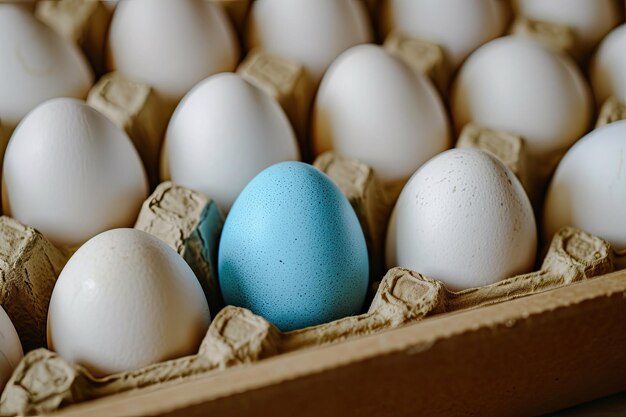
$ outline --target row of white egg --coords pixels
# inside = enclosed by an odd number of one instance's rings
[[[330,148],[371,165],[384,182],[402,185],[411,174],[429,158],[451,146],[451,135],[443,104],[428,80],[409,72],[401,62],[379,47],[368,45],[351,48],[336,60],[322,83],[312,116],[312,142],[316,155]],[[538,160],[556,153],[553,162],[532,169],[551,171],[563,152],[587,130],[592,111],[584,79],[574,65],[565,58],[546,50],[533,42],[512,36],[492,41],[480,48],[462,68],[452,93],[452,115],[458,130],[469,121],[521,135],[526,141],[529,153]],[[164,146],[161,170],[162,177],[199,190],[217,200],[226,211],[242,188],[257,172],[275,162],[299,158],[292,131],[282,112],[274,102],[234,75],[220,75],[201,82],[188,95],[171,121]],[[51,129],[63,130],[67,123],[59,117],[73,118],[77,113],[71,109],[80,105],[57,104],[29,115],[31,121],[23,126],[7,161],[4,198],[5,210],[20,220],[44,230],[57,243],[76,245],[98,232],[114,225],[129,225],[147,191],[137,167],[130,168],[133,174],[120,175],[118,182],[135,191],[114,211],[104,202],[111,197],[106,191],[88,207],[76,208],[76,199],[66,194],[63,204],[42,214],[43,206],[32,202],[61,200],[54,187],[41,182],[38,178],[54,178],[55,168],[65,166],[62,156],[37,163],[35,154],[28,165],[30,145],[19,146],[20,135],[31,136],[51,119]],[[625,40],[621,26],[613,33],[622,36],[615,42],[608,36],[604,55],[609,62],[620,61],[619,49]],[[27,27],[42,29],[21,12],[5,7],[4,16],[18,15],[13,21],[22,30]],[[8,73],[3,77],[8,87],[21,86],[26,69],[15,67],[15,74]],[[94,225],[88,230],[62,239],[58,230],[81,229],[77,224]],[[123,3],[116,13],[123,20],[125,8],[142,7],[142,0]],[[63,147],[76,145],[59,141],[50,152],[68,155]],[[171,8],[189,11],[181,2],[165,2],[164,10]],[[96,178],[81,177],[81,181],[105,190]],[[34,103],[23,106],[6,103],[17,114]],[[614,82],[612,94],[620,98],[620,85]],[[81,218],[79,211],[94,213],[91,217]],[[227,142],[221,139],[226,135],[238,139]],[[151,15],[159,15],[161,9],[156,7]],[[32,59],[42,58],[33,51]],[[99,132],[108,137],[107,128]],[[30,166],[41,166],[40,172]],[[70,183],[76,178],[63,178]],[[191,1],[194,6],[206,5]],[[239,120],[255,121],[242,124]]]
[[[238,45],[230,22],[216,5],[197,0],[167,1],[132,0],[121,4],[114,14],[108,38],[108,66],[128,77],[152,86],[172,108],[196,84],[213,73],[235,70],[239,57]],[[328,67],[340,53],[354,45],[373,41],[373,32],[362,3],[357,0],[336,1],[332,0],[317,1],[301,0],[285,3],[278,0],[256,0],[251,7],[245,45],[248,49],[259,47],[303,64],[313,85],[317,85]],[[28,17],[4,10],[0,52],[6,60],[0,115],[6,126],[15,126],[23,116],[37,104],[56,96],[84,97],[92,80],[89,69],[73,48],[63,44],[41,25],[24,21]],[[453,69],[458,68],[468,55],[482,44],[504,34],[508,20],[507,3],[501,0],[450,0],[435,2],[424,0],[396,0],[384,2],[382,13],[383,35],[393,29],[439,45],[443,48]],[[591,51],[620,20],[617,2],[613,0],[565,0],[550,2],[531,0],[518,0],[512,3],[516,12],[533,19],[557,22],[572,27],[584,50]],[[624,89],[617,62],[621,59],[611,52],[618,48],[620,34],[616,34],[608,41],[607,52],[600,52],[594,79],[594,88],[600,102],[608,95],[611,86],[622,94]],[[20,51],[19,57],[9,53],[17,47]]]
[[[29,217],[20,218],[26,223],[36,226],[55,241],[69,245],[78,245],[100,231],[123,225],[131,225],[141,203],[148,193],[141,164],[127,137],[103,116],[78,101],[54,100],[44,104],[29,115],[14,134],[5,161],[5,203],[10,212],[18,218],[25,212]],[[534,220],[526,197],[514,176],[495,160],[478,153],[454,151],[436,157],[414,176],[407,186],[398,206],[395,223],[404,223],[399,229],[407,232],[398,238],[396,247],[409,248],[407,257],[415,261],[433,260],[436,267],[446,266],[451,257],[461,260],[455,263],[472,282],[449,282],[453,288],[483,284],[477,278],[501,279],[513,272],[524,272],[533,266],[536,238]],[[235,75],[227,74],[212,77],[196,86],[183,101],[170,126],[165,154],[173,155],[166,166],[172,175],[175,168],[190,173],[190,182],[199,179],[219,179],[206,194],[223,199],[222,206],[227,208],[251,177],[277,160],[298,158],[295,140],[284,115],[277,104]],[[338,59],[322,84],[318,102],[332,110],[325,115],[337,121],[331,123],[321,115],[321,110],[315,110],[313,131],[334,127],[333,136],[343,135],[348,141],[368,136],[371,130],[379,134],[371,136],[374,149],[373,156],[377,157],[402,145],[393,143],[403,130],[409,133],[432,131],[422,140],[431,145],[431,149],[417,162],[419,151],[405,148],[386,165],[367,160],[367,155],[357,156],[373,165],[385,180],[394,181],[393,173],[386,177],[386,169],[393,170],[397,160],[404,159],[409,166],[397,177],[405,179],[425,161],[449,146],[450,136],[441,100],[427,80],[411,73],[399,62],[378,47],[368,45],[354,48]],[[86,297],[74,311],[64,307],[66,303],[59,301],[51,305],[61,322],[53,347],[62,349],[69,358],[81,357],[90,352],[91,369],[100,374],[128,369],[191,351],[208,324],[208,313],[202,300],[190,304],[184,312],[187,317],[163,318],[157,329],[144,326],[157,312],[144,309],[137,315],[147,321],[134,319],[138,327],[118,325],[130,321],[118,304],[102,307],[101,303]],[[79,280],[86,270],[93,270],[91,276],[100,277],[100,282],[105,282],[109,274],[121,275],[129,271],[128,264],[120,261],[126,251],[137,251],[133,271],[168,271],[177,277],[185,277],[179,300],[190,300],[188,291],[200,294],[184,267],[173,268],[181,260],[164,249],[154,249],[158,244],[132,233],[120,232],[115,236],[126,236],[117,240],[99,240],[98,249],[85,261],[76,256],[66,275]],[[580,84],[585,82],[572,65],[528,41],[506,38],[485,46],[483,51],[498,50],[494,45],[506,45],[505,52],[520,49],[525,63],[506,70],[513,76],[497,86],[501,89],[519,85],[521,81],[515,78],[517,68],[531,67],[530,74],[537,76],[550,67],[547,88],[536,93],[539,101],[550,91],[560,87],[557,93],[568,98],[545,111],[557,112],[566,111],[568,102],[574,102],[574,112],[582,110],[573,120],[590,118],[590,102],[581,91]],[[606,171],[600,181],[587,183],[586,192],[594,192],[594,186],[615,175],[610,159],[620,156],[619,136],[623,136],[624,124],[619,123],[593,134],[619,139],[602,139],[607,146],[595,147],[596,155],[590,157],[590,152],[582,147],[595,141],[585,140],[571,152],[573,156],[564,160],[583,159],[587,171],[598,173],[598,159],[606,161]],[[249,159],[260,158],[272,148],[268,144],[294,157],[277,157],[272,154],[244,178],[239,178],[238,189],[227,189],[223,198],[221,186],[229,188],[224,179],[236,174],[224,174],[225,170],[240,160],[245,145]],[[118,333],[119,340],[129,342],[113,350],[105,328],[94,327],[94,315],[85,314],[90,308],[101,308],[101,312],[121,311],[119,322],[108,321],[114,328],[129,330],[123,335]],[[469,211],[449,210],[460,201],[448,197],[456,193],[463,202],[479,201],[474,214],[496,207],[492,217],[502,221],[492,223],[483,221],[467,222]],[[151,336],[164,331],[166,323],[188,332],[173,339],[190,342],[183,348],[179,346],[166,347],[143,343],[151,340]],[[416,223],[409,202],[423,202],[420,198],[437,203],[430,212],[438,215],[440,219],[422,217],[429,227],[436,227],[429,232]],[[618,194],[617,200],[608,207],[592,207],[594,217],[600,220],[620,218],[613,213],[624,205]],[[77,334],[64,335],[65,330],[77,329],[76,317],[84,317],[88,323],[84,326],[95,331],[92,342]],[[214,152],[223,137],[245,137],[245,142],[233,144],[232,154]],[[75,298],[77,286],[68,278],[56,297]],[[499,256],[481,261],[462,257],[485,252],[491,248]],[[563,169],[571,178],[570,188],[582,182],[573,173],[582,165]],[[125,288],[123,293],[132,298],[124,304],[137,308],[137,292]],[[197,166],[223,163],[216,172],[193,171]],[[273,302],[270,307],[289,311],[297,301],[302,304],[302,300],[293,300],[290,304]],[[81,290],[95,284],[98,293],[103,293],[97,279],[80,283]],[[413,249],[431,247],[442,259],[431,252],[419,257]],[[445,273],[425,271],[431,266],[418,264],[413,267],[436,277]],[[190,162],[203,155],[216,156],[214,162]],[[117,246],[118,254],[102,253],[102,247]],[[234,173],[251,166],[247,162],[236,165]],[[471,240],[459,241],[459,245],[452,245],[452,240],[465,235]],[[340,93],[352,89],[352,100],[345,99]],[[360,151],[360,147],[352,143],[344,152]],[[474,275],[467,273],[468,264],[481,272]],[[620,173],[610,185],[619,189]],[[515,113],[529,111],[538,104],[535,100],[532,105]],[[513,253],[521,265],[510,265]],[[568,139],[568,145],[584,133],[585,125],[577,137]],[[252,293],[241,297],[250,300],[259,296]],[[430,187],[429,180],[441,182],[436,188]],[[361,284],[363,294],[353,294],[354,298],[364,297],[365,286]],[[441,237],[439,246],[432,243],[433,237]],[[97,297],[102,303],[115,297]],[[610,215],[602,216],[599,209],[607,209]],[[327,238],[320,240],[324,247],[329,247]],[[483,242],[488,246],[476,248],[476,242]],[[234,231],[234,235],[247,236],[251,234]],[[374,73],[380,82],[370,83]],[[503,100],[503,108],[511,95],[511,91]],[[396,113],[403,115],[404,119],[394,120]],[[407,212],[406,220],[401,220],[402,210]],[[353,314],[358,311],[342,311],[342,315]],[[413,118],[423,123],[413,127]],[[284,281],[284,276],[276,275],[277,282]],[[206,144],[206,136],[216,142]],[[75,342],[79,339],[87,343],[83,346]],[[84,252],[97,243],[84,246]],[[341,264],[342,256],[331,267]],[[459,169],[453,176],[449,175],[452,169]],[[58,339],[68,343],[64,349]],[[147,328],[154,334],[141,333]],[[232,129],[241,129],[240,133],[234,134]],[[488,265],[495,259],[498,266]],[[133,359],[131,352],[142,357]],[[259,302],[268,305],[266,297]],[[145,296],[151,291],[138,291]],[[313,304],[316,298],[314,293],[310,299]],[[368,273],[361,273],[362,282]],[[94,345],[101,348],[94,354]],[[250,265],[248,257],[242,264]],[[157,259],[163,259],[165,264],[157,263]],[[490,238],[502,235],[502,240]],[[476,56],[490,55],[477,52]],[[319,311],[308,312],[319,316]],[[442,224],[448,233],[442,233]],[[416,110],[408,114],[407,108]],[[423,232],[414,236],[413,231]],[[199,141],[203,147],[195,147]],[[202,190],[201,186],[189,185]],[[565,127],[559,125],[551,130]],[[334,148],[338,147],[333,137]],[[310,322],[319,322],[318,317]],[[608,200],[599,198],[595,202]]]

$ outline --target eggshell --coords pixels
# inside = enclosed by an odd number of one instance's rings
[[[220,7],[210,2],[194,0],[131,0],[119,3],[112,19],[109,36],[109,64],[110,68],[121,72],[125,77],[151,85],[167,105],[171,112],[182,97],[198,82],[215,73],[234,70],[238,60],[239,53],[235,35],[228,18]]]
[[[379,46],[371,45],[359,45],[343,53],[333,64],[322,81],[315,104],[312,120],[312,138],[314,151],[316,155],[332,149],[345,156],[359,160],[371,166],[384,183],[405,182],[416,169],[433,156],[450,146],[449,128],[446,113],[440,98],[430,81],[425,77],[412,71],[406,65]]]
[[[5,311],[4,308],[0,307],[0,391],[3,389],[11,376],[15,368],[23,357],[23,352],[19,337],[9,317]]]
[[[587,86],[580,72],[571,60],[550,51],[530,39],[509,36],[491,41],[471,55],[461,69],[452,90],[452,113],[458,130],[471,121],[479,125],[508,132],[522,136],[526,143],[528,152],[531,157],[565,150],[585,133],[589,125],[591,113],[591,102]]]
[[[181,256],[161,240],[147,233],[132,229],[115,229],[103,233],[89,240],[74,254],[60,274],[51,297],[48,316],[48,345],[67,361],[84,366],[96,376],[101,376],[136,369],[161,361],[195,353],[210,324],[209,309],[198,280]]]
[[[626,156],[626,121],[618,121],[592,131],[574,145],[562,159],[551,182],[546,198],[544,210],[544,237],[547,242],[562,226],[572,226],[606,239],[617,248],[626,250],[626,223],[623,218],[626,211],[626,168],[624,160]]]
[[[498,0],[388,0],[383,3],[382,16],[381,20],[384,34],[394,30],[416,38],[434,43],[443,48],[447,59],[453,69],[457,68],[470,53],[481,45],[499,36],[504,32],[506,25],[506,16],[505,11]]]
[[[37,229],[56,244],[63,246],[79,245],[100,232],[116,227],[132,226],[148,192],[146,175],[138,155],[127,135],[104,116],[81,101],[67,98],[60,98],[45,102],[30,113],[17,128],[9,142],[4,160],[2,198],[4,211],[21,222]]]
[[[528,198],[515,175],[503,164],[484,152],[473,149],[453,149],[438,155],[424,165],[409,181],[403,190],[394,209],[388,230],[386,251],[387,267],[399,266],[408,268],[444,282],[449,289],[457,290],[491,284],[505,278],[533,270],[537,241],[534,214]]]
[[[623,103],[626,103],[626,23],[611,31],[601,43],[592,62],[591,69],[591,80],[597,103],[601,105],[609,96],[613,96]]]
[[[77,46],[63,39],[47,26],[35,19],[29,11],[16,5],[0,4],[0,118],[3,124],[12,130],[26,114],[42,102],[55,97],[66,97],[85,98],[93,81],[93,77],[89,65]]]
[[[248,49],[258,47],[283,57],[296,60],[303,64],[312,82],[314,88],[318,85],[324,73],[333,60],[342,52],[350,47],[361,43],[372,42],[372,31],[362,2],[357,0],[288,0],[258,0],[253,2],[248,22],[247,41]]]
[[[239,196],[226,220],[221,238],[218,259],[218,272],[221,290],[225,303],[244,307],[263,316],[284,331],[315,325],[359,313],[364,301],[368,284],[368,261],[366,243],[355,212],[339,189],[327,176],[311,166],[300,162],[283,162],[266,169],[254,178]]]
[[[619,21],[619,10],[615,0],[514,0],[513,5],[517,12],[533,20],[549,22],[565,25],[572,29],[577,39],[584,51],[590,51]]]
[[[237,74],[226,73],[213,76],[197,85],[181,102],[169,124],[162,153],[162,179],[170,179],[176,183],[201,192],[213,199],[223,210],[228,210],[245,185],[259,172],[277,162],[299,159],[299,150],[292,127],[278,103],[261,90],[245,81]]]

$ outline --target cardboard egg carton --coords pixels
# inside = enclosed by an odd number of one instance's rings
[[[575,34],[573,30],[568,26],[552,22],[547,22],[532,20],[522,16],[517,16],[514,21],[510,30],[510,34],[518,36],[528,37],[557,52],[567,54],[575,57],[580,54]]]
[[[308,156],[307,138],[309,107],[311,95],[310,86],[303,65],[293,60],[287,59],[265,51],[256,49],[249,52],[245,59],[238,66],[237,73],[244,79],[264,91],[275,99],[281,106],[291,123],[298,140],[302,156]]]
[[[245,309],[231,306],[226,307],[214,318],[197,354],[156,364],[142,369],[97,379],[82,367],[70,365],[57,355],[45,349],[30,351],[18,366],[3,392],[0,402],[0,415],[32,415],[49,413],[65,406],[109,395],[155,387],[185,379],[191,379],[232,367],[251,363],[280,354],[328,344],[403,326],[437,314],[460,311],[503,302],[571,284],[614,271],[614,253],[608,242],[572,228],[565,228],[556,235],[540,270],[532,273],[516,276],[488,286],[456,292],[448,291],[442,283],[406,269],[393,268],[386,274],[368,311],[362,315],[343,318],[334,322],[283,333],[266,320]]]
[[[413,38],[397,32],[391,32],[385,39],[383,46],[386,50],[403,61],[414,71],[424,75],[430,79],[442,95],[442,97],[447,97],[447,89],[450,77],[450,69],[442,49],[439,45],[419,39]]]
[[[162,104],[150,86],[126,79],[116,71],[105,75],[93,86],[88,95],[87,104],[104,114],[119,127],[126,132],[137,150],[146,170],[150,183],[154,186],[158,184],[160,151],[168,121],[164,113]]]
[[[112,12],[99,1],[87,0],[41,0],[36,3],[35,14],[37,18],[48,25],[63,37],[79,45],[85,54],[97,74],[102,74],[105,69],[105,47],[108,30],[112,15]]]
[[[26,226],[7,216],[0,216],[0,303],[8,314],[20,338],[24,352],[46,346],[47,337],[46,332],[48,307],[54,284],[67,260],[67,255],[52,245],[41,233],[30,227]]]
[[[613,97],[609,97],[603,104],[600,110],[596,124],[596,128],[603,126],[610,123],[626,119],[626,104],[620,102],[617,98]]]
[[[502,162],[517,176],[521,183],[528,192],[530,185],[528,178],[525,145],[523,139],[519,136],[498,130],[481,127],[473,123],[468,123],[463,129],[456,144],[456,148],[474,148],[479,149],[495,157]]]
[[[218,244],[224,220],[223,215],[217,206],[215,202],[202,194],[169,182],[164,182],[157,187],[144,203],[135,224],[135,228],[151,234],[161,239],[180,254],[190,266],[200,283],[208,302],[211,313],[216,314],[223,306],[223,302],[219,292],[219,286],[217,280],[217,258]]]

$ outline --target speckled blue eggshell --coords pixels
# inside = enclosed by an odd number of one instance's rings
[[[312,166],[298,162],[284,162],[272,166],[259,173],[245,188],[234,203],[223,228],[218,254],[218,276],[223,297],[226,304],[244,307],[266,318],[284,332],[326,322],[359,313],[365,299],[368,283],[368,259],[365,239],[354,210],[336,185],[324,174]]]

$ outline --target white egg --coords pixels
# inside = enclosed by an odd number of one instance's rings
[[[416,169],[433,156],[450,146],[449,128],[447,116],[439,95],[427,78],[410,70],[406,65],[379,46],[371,45],[360,45],[347,50],[334,62],[322,81],[315,104],[312,121],[312,140],[315,155],[331,149],[345,156],[357,159],[373,167],[379,178],[386,184],[404,183]]]
[[[458,131],[470,121],[486,127],[503,130],[521,136],[525,139],[530,158],[554,153],[561,154],[587,131],[592,111],[590,95],[584,78],[571,60],[550,51],[532,40],[516,37],[505,37],[494,40],[483,46],[470,56],[462,67],[454,84],[452,94],[452,113]]]
[[[517,274],[529,272],[533,268],[537,243],[535,219],[529,200],[515,175],[504,165],[484,152],[473,149],[453,149],[435,157],[424,165],[409,181],[399,197],[388,229],[386,255],[388,268],[399,266],[412,269],[433,278],[443,281],[448,288],[455,290],[486,285]]]
[[[547,193],[544,211],[544,237],[547,242],[561,227],[572,226],[606,239],[617,248],[626,250],[626,223],[623,218],[626,211],[626,121],[619,121],[604,126],[589,133],[572,147],[562,159],[554,175]]]
[[[126,0],[118,4],[111,24],[109,36],[109,66],[131,79],[151,85],[167,105],[168,110],[172,111],[180,99],[198,82],[215,73],[234,70],[237,63],[239,54],[237,41],[229,20],[221,8],[210,2],[195,0]]]
[[[533,20],[555,23],[565,25],[572,29],[584,52],[591,50],[621,19],[616,0],[514,0],[513,5],[517,12]]]
[[[385,33],[394,30],[416,38],[434,43],[442,47],[449,62],[453,69],[457,68],[470,53],[481,45],[501,35],[506,27],[506,14],[499,0],[388,0],[383,3],[382,16],[382,26]]]
[[[18,126],[9,142],[4,160],[2,198],[5,212],[20,221],[37,229],[56,244],[63,246],[79,245],[102,231],[117,227],[132,226],[143,202],[148,195],[147,180],[141,161],[128,136],[107,118],[81,101],[67,98],[60,98],[45,102],[30,113]]]
[[[96,236],[83,245],[70,259],[62,271],[52,293],[48,314],[48,346],[67,361],[84,366],[96,376],[101,376],[141,368],[157,362],[195,353],[208,328],[211,319],[207,302],[197,278],[182,257],[161,240],[147,233],[132,229],[115,229]]]
[[[162,178],[201,192],[215,200],[220,208],[227,211],[246,184],[262,170],[278,162],[300,159],[299,150],[293,130],[284,112],[275,100],[258,88],[245,81],[237,74],[225,73],[210,77],[197,85],[180,103],[169,124],[162,152],[161,167]]]
[[[363,4],[357,0],[258,0],[253,3],[248,22],[247,41],[248,48],[258,47],[284,57],[293,59],[303,64],[306,69],[314,90],[328,67],[341,52],[357,44],[373,41],[371,28]]]
[[[88,63],[77,46],[63,39],[47,26],[35,19],[29,11],[11,4],[0,4],[0,68],[0,117],[3,125],[12,130],[27,113],[46,100],[57,97],[66,97],[85,98],[93,81],[93,76]]]
[[[601,105],[609,96],[613,96],[623,103],[626,103],[626,23],[611,31],[602,42],[596,53],[591,66],[591,80],[597,103]]]
[[[23,357],[23,351],[19,337],[9,317],[5,311],[4,308],[0,307],[0,392],[1,392],[11,376],[14,370]]]

